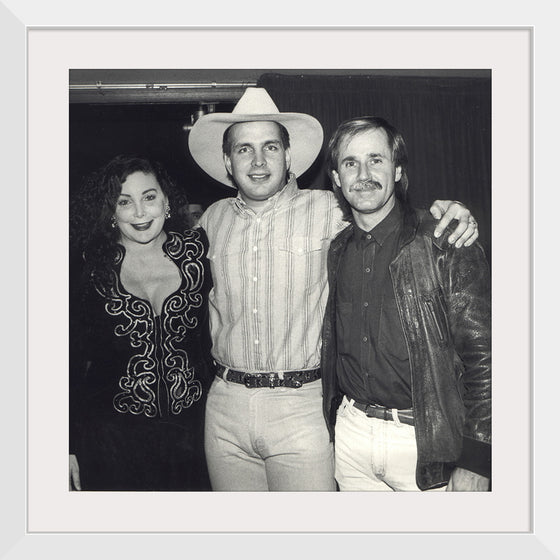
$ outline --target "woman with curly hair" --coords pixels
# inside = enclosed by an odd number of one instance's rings
[[[81,274],[71,277],[70,328],[70,486],[78,490],[209,490],[203,447],[204,404],[210,379],[207,297],[211,284],[206,252],[208,243],[202,230],[190,230],[175,210],[186,202],[159,164],[134,156],[117,156],[87,180],[70,204],[70,237],[72,251],[82,257]]]

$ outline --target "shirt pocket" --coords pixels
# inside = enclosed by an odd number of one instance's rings
[[[292,236],[275,241],[276,248],[274,261],[276,270],[281,270],[285,282],[292,282],[292,288],[302,297],[309,295],[310,291],[323,288],[326,281],[326,263],[329,244],[329,240],[318,237]]]
[[[317,251],[319,252],[328,247],[328,240],[318,237],[296,236],[290,236],[276,244],[278,249],[281,253],[287,253],[296,256],[304,256]]]

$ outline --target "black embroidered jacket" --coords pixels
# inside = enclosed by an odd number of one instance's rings
[[[138,416],[180,423],[182,412],[191,407],[203,406],[207,388],[211,379],[209,371],[210,342],[208,324],[207,296],[211,286],[210,273],[206,257],[207,241],[203,230],[169,233],[163,248],[168,257],[176,264],[181,274],[181,284],[178,290],[169,295],[163,303],[161,313],[157,318],[148,302],[129,293],[122,285],[119,275],[125,251],[119,244],[112,267],[102,273],[94,269],[80,286],[78,296],[71,299],[70,320],[70,446],[71,453],[81,422],[109,415]]]

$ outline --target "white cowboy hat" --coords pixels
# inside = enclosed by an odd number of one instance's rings
[[[301,113],[280,113],[277,107],[265,89],[249,87],[245,91],[231,113],[210,113],[199,118],[194,125],[189,134],[188,143],[191,154],[200,167],[213,178],[230,187],[234,186],[229,177],[223,161],[222,146],[223,134],[228,127],[235,123],[253,121],[274,121],[283,125],[288,131],[290,139],[291,165],[291,170],[297,177],[304,173],[314,162],[322,147],[323,131],[319,122],[312,116]]]

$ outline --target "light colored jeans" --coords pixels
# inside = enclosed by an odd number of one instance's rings
[[[365,413],[354,407],[345,396],[338,410],[335,431],[335,476],[341,491],[419,491],[415,477],[417,457],[417,450],[414,427],[400,422],[395,413],[393,421],[367,417]],[[445,486],[436,490],[445,490]]]
[[[205,447],[212,489],[219,491],[335,491],[333,449],[322,412],[322,388],[320,379],[297,388],[251,388],[216,377],[209,392],[206,409]]]

